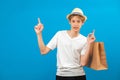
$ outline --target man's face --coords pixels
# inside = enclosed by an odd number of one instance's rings
[[[71,27],[71,29],[75,31],[79,31],[83,23],[80,18],[79,16],[73,16],[70,21]]]

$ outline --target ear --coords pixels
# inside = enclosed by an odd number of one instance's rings
[[[71,24],[70,20],[69,23],[70,24]]]
[[[82,25],[84,25],[84,22],[82,22]]]

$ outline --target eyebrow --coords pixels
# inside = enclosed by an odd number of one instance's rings
[[[82,21],[80,20],[70,20],[73,21]]]

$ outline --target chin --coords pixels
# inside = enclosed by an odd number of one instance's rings
[[[78,32],[80,30],[78,29],[72,29],[76,32]]]

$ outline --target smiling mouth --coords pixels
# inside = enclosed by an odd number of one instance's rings
[[[72,27],[75,29],[79,29],[79,27]]]

